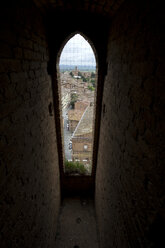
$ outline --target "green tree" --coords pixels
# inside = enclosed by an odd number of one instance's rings
[[[92,82],[93,87],[95,87],[95,80],[93,79],[91,79],[91,84]]]
[[[87,80],[84,76],[83,78],[83,82],[87,82]]]
[[[80,71],[78,71],[78,76],[82,77],[82,75]]]
[[[96,75],[93,71],[91,74],[91,78],[95,78]]]
[[[78,97],[79,96],[75,93],[72,93],[71,95],[71,99],[70,104],[72,107],[73,109],[76,101],[77,103]]]
[[[72,161],[65,160],[65,173],[70,174],[74,174],[74,173],[83,175],[87,173],[87,169],[85,168],[84,164],[81,163],[77,161],[76,162]]]
[[[96,90],[95,89],[93,86],[88,85],[88,89],[92,91]]]
[[[73,72],[71,70],[70,74],[73,78]]]

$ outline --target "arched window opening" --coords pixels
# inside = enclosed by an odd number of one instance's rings
[[[93,150],[94,136],[95,103],[97,87],[97,80],[96,59],[94,51],[88,41],[80,34],[75,34],[66,44],[62,50],[60,55],[58,64],[59,72],[59,93],[60,99],[61,121],[63,152],[63,170],[66,175],[91,175],[92,171]]]

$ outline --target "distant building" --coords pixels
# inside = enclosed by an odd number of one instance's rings
[[[79,67],[75,66],[75,70],[72,72],[74,76],[78,76],[78,68]]]
[[[86,78],[90,78],[91,76],[91,72],[86,72],[82,71],[81,74]]]
[[[70,102],[70,90],[62,86],[61,89],[61,98],[62,110],[63,110],[67,107]]]
[[[72,85],[72,78],[69,74],[68,72],[65,72],[60,74],[61,86],[68,89],[71,89]]]
[[[89,102],[85,101],[87,102],[83,101],[78,101],[76,102],[75,103],[75,110],[80,110],[84,111],[87,107],[89,104]]]
[[[74,79],[70,74],[68,71],[60,74],[61,82],[61,88],[64,89],[62,88],[68,89],[69,92],[70,90],[70,94],[75,93],[75,91],[78,96],[78,101],[85,102],[94,102],[94,91],[89,90],[88,86],[88,82],[83,82],[82,78],[79,80]],[[73,76],[75,71],[76,75],[78,73],[78,69],[75,69],[73,72]],[[91,72],[86,73],[91,75]],[[81,73],[83,73],[82,71]]]

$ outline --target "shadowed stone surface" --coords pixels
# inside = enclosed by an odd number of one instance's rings
[[[57,230],[55,247],[58,248],[71,248],[75,247],[84,248],[98,248],[99,246],[98,244],[97,233],[95,216],[95,212],[93,202],[91,199],[75,198],[65,198],[63,201],[61,208]]]
[[[98,64],[98,85],[95,138],[94,149],[94,167],[97,163],[96,183],[95,179],[95,169],[92,177],[86,178],[71,177],[65,178],[61,176],[62,193],[83,190],[93,192],[96,185],[95,201],[101,248],[150,248],[165,247],[165,195],[164,136],[165,132],[164,103],[165,96],[164,83],[164,10],[161,5],[163,1],[157,0],[126,0],[120,5],[121,1],[106,1],[44,0],[26,1],[2,1],[0,12],[0,244],[1,248],[52,248],[55,244],[55,235],[60,204],[60,186],[59,163],[62,169],[62,157],[59,110],[56,64],[61,47],[73,33],[78,31],[87,37],[96,51]],[[73,218],[78,232],[79,226],[83,224],[81,213],[80,208]],[[53,103],[54,110],[53,115],[49,114],[50,101]],[[80,246],[75,236],[76,242],[72,243],[73,247]],[[82,238],[87,229],[84,225],[83,230]],[[71,231],[68,224],[65,233]]]

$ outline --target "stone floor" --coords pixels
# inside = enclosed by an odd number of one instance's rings
[[[93,201],[90,199],[80,198],[76,197],[78,198],[65,198],[63,201],[59,218],[56,236],[56,243],[55,247],[58,248],[99,248],[99,246],[97,236],[97,232],[95,214]]]

